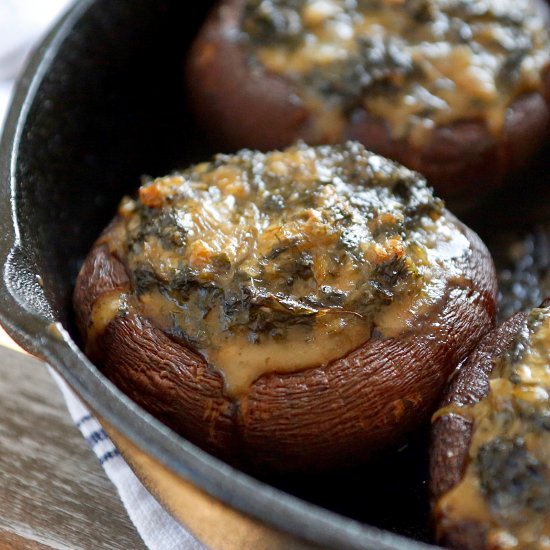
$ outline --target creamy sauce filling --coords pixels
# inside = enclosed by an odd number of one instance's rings
[[[550,548],[550,308],[533,310],[518,336],[512,350],[497,360],[490,379],[490,391],[486,398],[472,406],[443,411],[464,416],[473,422],[473,429],[464,476],[461,481],[438,502],[436,511],[439,521],[438,529],[445,531],[464,521],[475,522],[487,526],[486,547],[496,550],[513,549],[537,550]]]
[[[449,124],[456,120],[482,119],[495,134],[503,127],[507,106],[522,93],[541,90],[541,72],[550,60],[550,39],[546,24],[533,0],[248,0],[242,19],[243,41],[249,46],[251,64],[289,79],[297,85],[301,99],[315,115],[315,139],[326,142],[341,141],[345,121],[359,108],[388,121],[394,139],[406,138],[419,145],[434,126]]]
[[[102,293],[93,305],[88,326],[86,342],[86,352],[89,353],[94,351],[97,339],[105,330],[108,324],[116,317],[125,315],[129,312],[128,294],[126,290],[116,289]]]
[[[375,326],[384,336],[395,336],[406,330],[415,330],[415,321],[441,299],[450,279],[461,276],[456,262],[470,251],[468,239],[443,215],[443,206],[417,174],[371,153],[358,144],[350,143],[341,146],[309,148],[301,143],[284,151],[264,154],[245,150],[234,156],[219,155],[213,162],[200,164],[178,174],[154,180],[140,187],[138,200],[125,199],[119,208],[119,218],[103,240],[127,267],[132,279],[132,296],[126,290],[101,298],[94,307],[89,337],[93,340],[113,317],[134,309],[174,338],[191,346],[224,374],[227,394],[238,397],[257,378],[267,372],[289,372],[326,364],[345,355],[368,340]]]

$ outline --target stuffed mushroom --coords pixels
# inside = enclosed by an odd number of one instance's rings
[[[287,146],[299,138],[311,144],[336,143],[351,139],[360,141],[368,148],[422,173],[443,197],[464,201],[487,192],[527,161],[541,143],[548,128],[550,84],[549,73],[550,49],[548,5],[539,0],[224,0],[213,10],[196,39],[188,58],[186,71],[190,100],[201,125],[227,148],[253,147],[265,150]]]
[[[286,471],[331,468],[359,460],[397,442],[429,416],[450,373],[494,322],[496,285],[492,259],[480,239],[445,209],[420,175],[350,142],[344,145],[309,147],[301,143],[284,150],[266,153],[244,150],[234,155],[217,155],[213,160],[144,184],[136,197],[123,199],[116,217],[94,245],[79,274],[74,295],[76,314],[88,354],[117,386],[174,430],[232,463],[258,469]]]
[[[431,485],[438,539],[446,545],[463,550],[503,550],[513,548],[535,550],[547,548],[550,543],[550,378],[550,300],[542,306],[514,316],[484,338],[452,384],[443,407],[436,415],[433,436]]]

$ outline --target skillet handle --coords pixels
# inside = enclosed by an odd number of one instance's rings
[[[19,245],[14,245],[7,255],[0,284],[0,323],[11,338],[24,349],[37,356],[44,358],[42,350],[48,339],[56,338],[59,342],[59,337],[55,332],[56,321],[54,312],[46,297],[38,271],[34,263]]]

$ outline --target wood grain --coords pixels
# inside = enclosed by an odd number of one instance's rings
[[[61,396],[43,363],[27,355],[0,346],[0,548],[32,550],[37,549],[83,549],[144,550],[145,546],[127,516],[113,486],[76,428],[72,425]]]

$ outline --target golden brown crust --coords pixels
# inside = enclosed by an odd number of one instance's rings
[[[265,150],[282,148],[300,138],[312,145],[324,140],[314,137],[311,115],[299,101],[291,83],[280,76],[249,69],[244,51],[234,37],[239,27],[240,15],[246,0],[225,0],[209,16],[193,45],[185,68],[191,105],[201,125],[218,145],[236,150],[244,147]],[[366,148],[397,161],[423,174],[443,198],[471,202],[469,195],[474,191],[476,197],[489,192],[501,184],[506,176],[522,167],[541,145],[550,125],[550,76],[544,79],[546,92],[526,94],[516,99],[508,108],[504,125],[498,137],[491,133],[485,122],[474,120],[460,121],[436,128],[420,147],[407,141],[392,138],[388,124],[363,110],[357,110],[350,118],[343,132],[342,141],[349,139],[360,141]],[[543,16],[550,20],[548,6],[542,2],[537,2]]]
[[[260,377],[239,401],[232,402],[223,395],[223,377],[200,356],[170,338],[137,314],[116,317],[99,337],[93,358],[111,380],[134,400],[179,433],[227,460],[246,467],[288,470],[324,469],[360,459],[380,448],[395,442],[430,414],[450,373],[494,322],[496,285],[494,268],[487,250],[476,235],[455,220],[457,230],[463,231],[471,243],[472,251],[459,267],[465,276],[448,284],[444,298],[425,318],[419,319],[415,330],[391,339],[373,338],[349,355],[326,366],[288,374],[271,374]],[[85,262],[76,284],[75,307],[81,330],[85,334],[90,318],[91,305],[101,294],[120,287],[122,265],[99,240]]]

